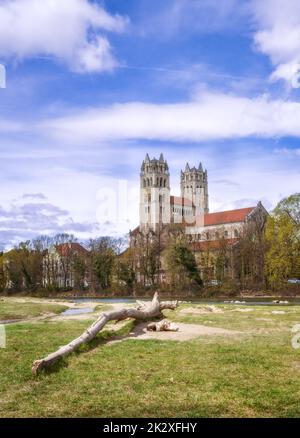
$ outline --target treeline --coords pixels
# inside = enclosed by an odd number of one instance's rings
[[[214,253],[208,249],[202,253],[200,265],[203,266],[203,280],[208,284],[213,284],[225,292],[236,292],[248,290],[285,292],[300,293],[300,193],[296,193],[280,201],[274,210],[267,216],[256,215],[245,226],[236,244],[230,245],[226,239],[219,239],[219,250]]]
[[[84,245],[79,243],[73,235],[59,234],[53,237],[43,236],[31,241],[22,242],[16,247],[5,253],[0,253],[0,292],[8,291],[17,292],[34,292],[42,290],[53,291],[68,291],[73,289],[95,291],[105,290],[111,287],[114,283],[117,271],[118,259],[127,242],[126,239],[106,237],[92,239]]]
[[[296,193],[280,201],[274,210],[264,219],[258,216],[249,222],[245,227],[238,243],[229,251],[225,248],[219,252],[215,259],[215,268],[216,276],[223,287],[227,284],[229,289],[242,290],[267,290],[285,293],[290,291],[300,293],[300,285],[294,280],[300,280],[300,193]],[[226,271],[226,266],[230,266],[233,268]]]
[[[269,216],[256,216],[245,225],[237,241],[233,242],[220,230],[218,240],[198,242],[196,238],[186,235],[182,227],[172,225],[159,234],[151,232],[144,234],[137,232],[129,244],[128,238],[120,238],[102,237],[91,240],[84,245],[80,245],[73,235],[59,234],[54,237],[45,236],[31,241],[24,242],[8,252],[0,254],[0,292],[18,292],[25,291],[29,293],[43,291],[85,291],[110,295],[141,295],[156,289],[172,294],[237,293],[242,290],[275,290],[284,292],[290,288],[300,289],[299,285],[289,285],[289,279],[300,279],[300,194],[295,194],[282,200]]]
[[[225,230],[218,229],[219,238],[209,241],[197,241],[197,236],[186,235],[182,226],[171,225],[160,234],[156,235],[151,232],[144,234],[136,232],[135,240],[136,244],[131,246],[122,257],[122,270],[127,285],[133,288],[158,288],[168,293],[181,294],[188,292],[200,294],[213,293],[221,293],[230,294],[242,291],[271,291],[300,293],[300,285],[294,281],[300,279],[300,192],[282,200],[268,216],[261,211],[250,219],[242,229],[237,239],[229,239],[225,237]]]

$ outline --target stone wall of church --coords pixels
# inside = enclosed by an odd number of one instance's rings
[[[238,222],[234,223],[216,225],[201,227],[186,227],[186,234],[193,236],[193,240],[197,241],[218,240],[223,237],[227,239],[231,239],[238,238],[241,236],[244,226],[244,222]]]

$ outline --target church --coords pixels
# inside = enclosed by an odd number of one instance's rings
[[[157,232],[163,229],[164,225],[173,224],[182,224],[186,234],[191,235],[197,242],[219,240],[221,230],[225,239],[237,239],[240,235],[244,225],[259,213],[264,215],[268,213],[259,201],[257,205],[244,208],[219,212],[209,213],[208,173],[200,163],[198,167],[192,167],[187,163],[180,175],[180,182],[181,196],[172,196],[170,186],[170,173],[167,161],[161,153],[159,159],[151,158],[147,154],[141,165],[140,180],[140,225],[135,231],[145,232],[150,230]]]
[[[167,162],[162,153],[159,158],[150,158],[147,153],[141,165],[140,176],[140,206],[139,210],[140,222],[138,227],[130,233],[130,243],[132,247],[144,245],[145,236],[159,236],[163,248],[167,241],[167,230],[176,228],[181,230],[186,236],[191,248],[195,254],[200,270],[204,252],[215,253],[225,246],[229,252],[236,246],[244,234],[245,230],[250,223],[263,230],[268,213],[261,203],[244,208],[210,213],[209,206],[208,173],[201,163],[197,166],[190,166],[188,162],[180,174],[180,188],[181,196],[172,196],[170,185],[170,170]]]

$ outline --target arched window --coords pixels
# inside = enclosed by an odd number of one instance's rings
[[[153,178],[151,176],[150,181],[151,188],[153,185]]]
[[[166,187],[166,179],[164,179],[164,187]]]
[[[209,240],[210,236],[209,232],[206,232],[206,239]]]
[[[162,187],[162,178],[160,178],[160,187]]]
[[[228,232],[229,231],[225,230],[224,235],[225,238],[228,238]]]
[[[239,237],[239,233],[237,229],[236,230],[235,228],[234,233],[235,238],[238,238]]]

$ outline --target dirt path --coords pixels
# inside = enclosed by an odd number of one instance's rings
[[[178,332],[173,332],[167,331],[163,332],[147,331],[147,327],[148,323],[144,323],[138,324],[132,332],[128,335],[120,337],[115,337],[106,343],[111,344],[131,339],[145,340],[154,339],[162,340],[185,341],[197,338],[203,336],[234,336],[242,333],[243,332],[236,331],[196,324],[191,324],[179,323],[175,322],[176,326],[178,326]]]
[[[197,338],[203,336],[232,336],[242,333],[237,331],[197,324],[176,323],[179,329],[177,332],[153,332],[146,329],[148,323],[141,323],[136,326],[133,331],[128,335],[120,337],[115,337],[108,341],[108,344],[130,339],[149,340],[149,339],[185,341]],[[7,321],[7,323],[12,323],[29,322],[33,323],[45,320],[50,321],[86,320],[97,319],[106,309],[94,311],[96,307],[102,303],[98,302],[87,301],[80,303],[56,300],[45,300],[16,298],[16,302],[33,302],[65,305],[69,309],[82,309],[86,308],[94,310],[93,312],[69,315],[48,313],[40,316],[16,321]],[[212,305],[211,308],[194,309],[190,308],[184,309],[182,313],[219,313]],[[118,310],[125,307],[131,307],[133,304],[119,302],[117,303],[110,303],[111,310]],[[114,326],[114,330],[121,328]]]

